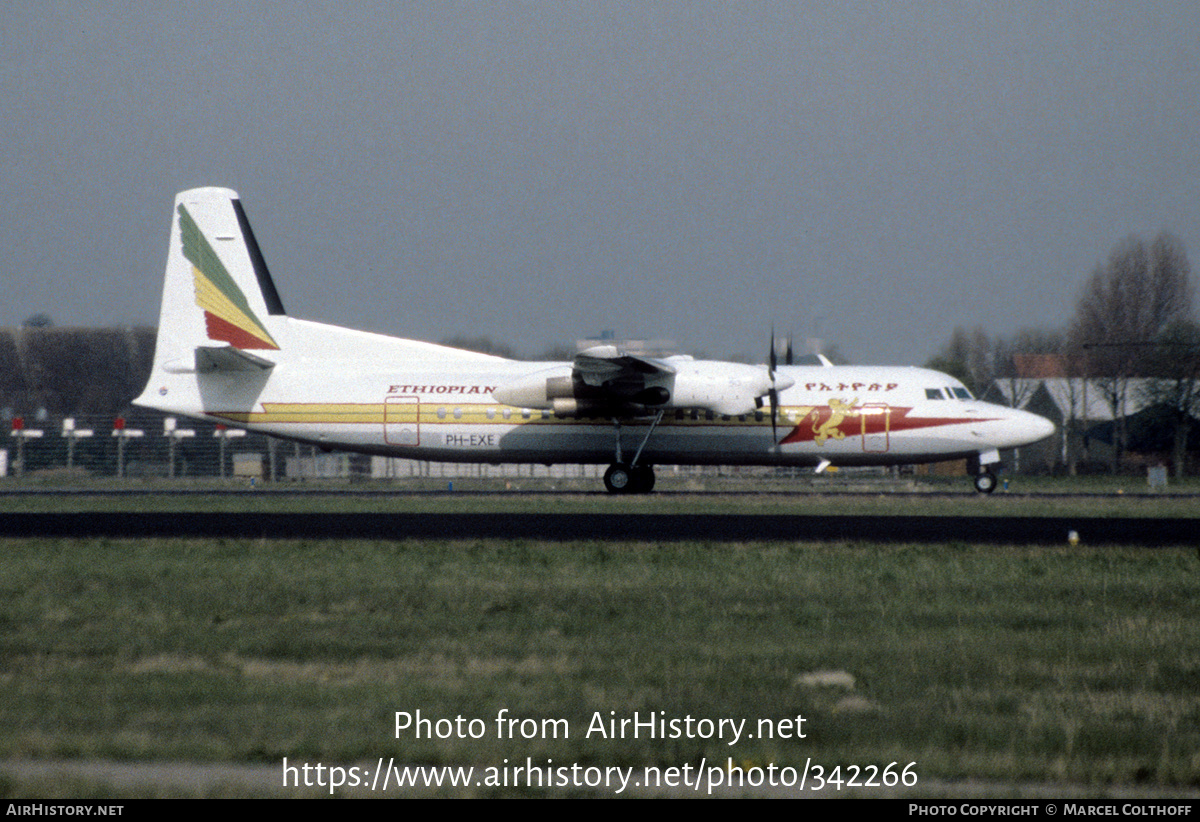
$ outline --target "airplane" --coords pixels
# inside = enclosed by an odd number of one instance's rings
[[[206,187],[180,192],[175,200],[153,371],[137,405],[336,450],[432,461],[479,463],[608,464],[603,483],[611,493],[648,493],[655,485],[654,465],[748,465],[771,466],[877,466],[968,459],[975,467],[974,486],[982,494],[995,490],[999,451],[1035,442],[1054,433],[1053,423],[1031,413],[979,401],[954,377],[923,368],[854,366],[778,364],[773,337],[768,364],[758,365],[695,359],[685,355],[650,357],[604,342],[582,350],[569,362],[527,362],[293,318],[286,313],[236,191]]]

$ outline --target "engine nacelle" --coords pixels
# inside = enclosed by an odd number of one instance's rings
[[[670,406],[678,408],[702,408],[719,414],[732,416],[751,413],[759,406],[759,400],[768,394],[772,387],[770,374],[765,367],[723,362],[711,362],[697,361],[675,373]],[[779,391],[794,385],[793,379],[777,375],[774,386]]]
[[[761,398],[767,396],[772,388],[783,390],[794,384],[792,379],[777,375],[774,385],[765,367],[713,361],[687,361],[678,364],[673,372],[650,373],[595,386],[576,379],[569,364],[532,373],[496,388],[493,394],[498,401],[516,407],[553,410],[556,415],[565,416],[589,410],[603,409],[625,411],[698,408],[729,416],[751,413],[761,406]]]
[[[563,365],[529,374],[509,383],[497,387],[493,392],[495,399],[504,404],[520,408],[543,409],[552,408],[556,399],[568,399],[574,397],[571,365]]]

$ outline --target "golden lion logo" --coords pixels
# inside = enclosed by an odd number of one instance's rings
[[[844,419],[857,417],[858,413],[853,407],[859,402],[857,397],[848,403],[841,399],[831,398],[828,404],[830,411],[829,417],[823,422],[814,422],[813,428],[815,435],[814,440],[818,445],[822,445],[829,439],[841,440],[845,439],[845,434],[839,428]]]

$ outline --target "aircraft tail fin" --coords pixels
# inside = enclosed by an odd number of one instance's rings
[[[152,377],[147,389],[134,403],[164,408],[169,384],[177,387],[170,392],[173,401],[181,384],[172,381],[169,376],[221,372],[264,373],[276,364],[272,353],[281,349],[288,329],[286,313],[236,192],[224,188],[206,187],[181,192],[175,199]],[[160,387],[152,394],[150,384]]]
[[[235,191],[221,188],[197,188],[178,194],[175,204],[159,326],[157,364],[182,360],[194,363],[196,349],[228,347],[243,351],[267,352],[280,349],[280,335],[286,313],[238,197]]]

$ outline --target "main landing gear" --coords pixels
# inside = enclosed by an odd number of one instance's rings
[[[609,466],[604,475],[604,483],[607,490],[612,493],[647,493],[653,489],[656,478],[652,467],[647,465],[633,467],[620,463]]]
[[[604,473],[604,484],[609,493],[648,493],[654,488],[656,478],[652,466],[639,464],[639,459],[646,444],[663,417],[663,411],[659,410],[630,463],[626,463],[623,458],[621,444],[621,425],[619,420],[614,418],[615,434],[615,462]]]

